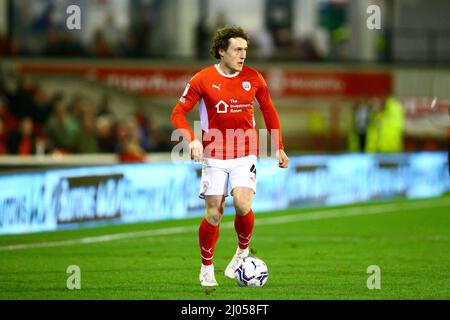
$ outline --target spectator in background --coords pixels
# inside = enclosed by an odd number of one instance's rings
[[[134,115],[138,128],[139,144],[144,151],[149,152],[154,150],[155,145],[153,127],[152,119],[145,114],[142,110],[137,110]]]
[[[128,43],[131,47],[127,50],[127,54],[130,56],[139,58],[151,55],[150,46],[152,35],[153,24],[150,16],[146,13],[142,13],[137,21],[133,24],[129,30],[128,35]]]
[[[319,111],[313,111],[308,113],[308,130],[311,137],[312,147],[311,145],[312,150],[321,151],[325,150],[326,130],[326,125],[325,120],[323,114]]]
[[[116,117],[112,109],[111,102],[111,98],[108,94],[104,94],[100,100],[100,101],[96,109],[97,110],[96,115],[98,117],[106,117],[110,118],[111,121],[116,121]]]
[[[380,138],[382,141],[381,152],[403,152],[403,148],[404,118],[404,109],[402,105],[399,100],[392,96],[387,96],[384,101],[383,124]]]
[[[392,96],[386,96],[384,97],[377,97],[373,99],[373,106],[367,130],[366,145],[366,151],[375,153],[380,152],[403,152],[404,108],[397,99]]]
[[[212,35],[214,35],[215,31],[218,29],[230,24],[230,22],[228,18],[225,10],[221,9],[217,12],[212,28]],[[209,52],[209,47],[207,51]]]
[[[30,117],[34,119],[36,112],[37,108],[34,99],[34,94],[35,84],[33,80],[30,76],[25,75],[25,76],[19,78],[17,87],[16,92],[12,93],[11,106],[11,112],[18,118]]]
[[[75,38],[71,32],[67,30],[60,30],[54,29],[48,31],[47,37],[47,41],[46,46],[44,50],[44,54],[50,56],[76,57],[77,56],[85,56],[85,50],[79,40]]]
[[[74,148],[74,139],[78,132],[79,128],[77,123],[75,119],[66,112],[66,107],[62,98],[55,102],[54,109],[53,113],[47,122],[45,126],[45,130],[48,137],[49,137],[50,149],[54,151],[67,152],[72,152]]]
[[[8,139],[8,131],[5,127],[5,123],[3,119],[5,118],[8,113],[8,111],[6,107],[5,101],[2,95],[1,90],[0,92],[0,155],[2,155],[8,153],[8,149],[7,145]]]
[[[41,9],[41,13],[36,16],[31,23],[31,28],[34,35],[42,33],[46,33],[49,30],[54,28],[54,19],[53,19],[55,12],[55,4],[49,2],[45,4],[45,9],[44,7],[42,11]]]
[[[10,50],[9,49],[8,39],[7,39],[6,35],[1,32],[0,33],[0,55],[4,55],[8,54]]]
[[[47,33],[47,37],[46,44],[44,51],[44,55],[51,56],[56,56],[61,54],[60,43],[61,41],[60,36],[60,32],[54,29],[53,30],[49,30]]]
[[[39,84],[36,84],[35,91],[34,89],[33,97],[36,109],[35,110],[33,119],[35,124],[35,131],[38,136],[43,135],[43,128],[47,120],[51,113],[52,109],[49,98]]]
[[[363,97],[358,100],[352,109],[351,118],[350,130],[349,137],[350,151],[365,152],[366,150],[366,142],[367,130],[369,125],[369,121],[371,114],[371,107],[369,101],[367,97]]]
[[[104,37],[106,43],[110,49],[111,55],[115,56],[119,53],[118,48],[123,38],[122,29],[118,27],[114,14],[110,12],[106,17],[102,29]]]
[[[17,76],[10,74],[6,75],[2,76],[4,77],[0,77],[0,94],[2,98],[4,101],[3,102],[11,113],[12,114],[11,110],[13,101],[15,96],[17,93],[18,89],[18,85]]]
[[[275,49],[274,42],[271,34],[265,29],[253,33],[251,36],[256,45],[256,49],[257,51],[255,55],[257,58],[261,58],[264,59],[272,57],[274,53]]]
[[[127,119],[126,124],[128,132],[128,140],[132,140],[132,141],[137,143],[140,149],[144,152],[149,148],[149,145],[145,135],[145,126],[147,121],[147,117],[143,112],[138,110],[135,114],[131,116]]]
[[[292,49],[294,56],[299,57],[299,59],[306,61],[318,61],[322,60],[322,57],[313,39],[309,37],[305,37],[305,38],[294,41],[293,40]]]
[[[83,116],[85,107],[87,107],[83,104],[85,103],[83,95],[79,93],[74,93],[76,94],[73,94],[70,101],[67,106],[67,111],[73,118],[75,120],[80,124],[82,121]]]
[[[38,112],[35,120],[37,125],[44,127],[50,117],[55,109],[55,105],[61,100],[63,100],[64,96],[62,92],[58,91],[54,93],[49,98],[40,87],[35,94],[35,100],[37,104],[37,108]]]
[[[109,45],[105,37],[102,29],[98,28],[95,32],[93,37],[91,50],[94,55],[100,57],[108,57],[112,56],[113,52],[112,48]]]
[[[10,154],[25,155],[31,155],[35,154],[36,150],[36,139],[34,134],[33,121],[30,117],[24,117],[20,122],[19,128],[11,133],[8,139],[8,151]]]
[[[11,114],[8,108],[8,106],[6,102],[6,98],[4,98],[0,93],[0,120],[2,121],[3,125],[3,133],[6,137],[14,128],[16,128],[18,124],[18,121],[16,117]]]
[[[84,109],[81,116],[81,121],[80,128],[74,138],[74,151],[78,153],[99,153],[99,148],[97,138],[95,130],[95,126],[94,122],[95,120],[93,111],[88,109]]]
[[[167,125],[159,125],[154,131],[154,135],[155,147],[153,151],[158,152],[170,152],[175,144],[171,139],[171,135],[173,131],[173,128],[166,124]]]
[[[8,153],[7,140],[7,136],[6,131],[4,125],[3,119],[1,117],[0,119],[0,155],[4,155]]]
[[[139,145],[139,137],[136,130],[137,128],[134,119],[131,118],[126,121],[119,121],[117,126],[118,146],[118,157],[121,162],[144,162],[146,157],[145,152]]]
[[[380,152],[380,135],[382,124],[382,120],[384,108],[383,100],[380,98],[371,98],[371,110],[366,135],[366,147],[365,151],[369,153],[375,153]]]
[[[203,9],[202,12],[195,27],[195,39],[196,55],[197,59],[204,59],[209,58],[209,53],[210,39],[212,35],[212,31],[207,24],[207,15]]]
[[[292,34],[290,29],[286,27],[282,27],[284,28],[279,28],[272,30],[273,32],[273,37],[274,37],[277,49],[276,51],[279,58],[287,58],[291,57],[292,51]]]
[[[127,163],[141,162],[145,162],[146,156],[144,151],[139,145],[138,141],[134,137],[130,137],[130,138],[123,141],[121,145],[121,149],[118,154],[120,162]]]
[[[116,136],[115,132],[114,123],[109,117],[105,116],[100,116],[96,118],[95,128],[96,127],[97,142],[98,144],[99,152],[104,153],[116,153]]]

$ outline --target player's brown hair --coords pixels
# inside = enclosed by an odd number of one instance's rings
[[[213,56],[217,59],[221,58],[219,51],[220,49],[227,50],[229,46],[229,39],[234,38],[243,38],[248,42],[249,38],[248,34],[239,26],[227,25],[217,30],[215,35],[212,40],[211,46],[210,53]]]

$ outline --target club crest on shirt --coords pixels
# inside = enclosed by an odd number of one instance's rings
[[[245,89],[243,90],[250,91],[251,87],[251,86],[250,82],[246,81],[243,81],[242,83],[242,87]]]

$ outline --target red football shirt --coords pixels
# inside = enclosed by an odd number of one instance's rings
[[[188,83],[182,96],[173,110],[171,118],[175,127],[180,130],[182,135],[189,141],[196,139],[202,141],[204,148],[204,156],[219,159],[231,159],[246,156],[251,154],[258,155],[259,151],[259,142],[254,117],[254,103],[255,97],[260,106],[267,129],[272,135],[272,139],[276,149],[283,149],[279,118],[269,94],[266,82],[260,73],[250,67],[244,66],[241,72],[230,75],[226,75],[220,70],[218,65],[213,65],[198,72]],[[195,107],[198,102],[199,107],[202,136],[201,140],[195,136],[186,119],[186,114]]]

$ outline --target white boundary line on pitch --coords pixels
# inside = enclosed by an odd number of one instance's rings
[[[416,210],[430,208],[450,207],[450,200],[437,200],[434,202],[429,201],[398,204],[369,205],[347,208],[340,208],[321,210],[305,213],[301,213],[267,218],[259,217],[255,222],[256,225],[266,225],[287,223],[301,221],[308,221],[353,216],[357,216],[386,213],[401,210]],[[120,240],[175,234],[194,232],[198,230],[198,226],[182,226],[156,229],[145,231],[141,231],[111,234],[68,240],[9,245],[5,246],[0,246],[0,251],[9,251],[25,249],[60,247],[83,244],[98,243]],[[230,221],[221,224],[221,228],[234,228],[234,222]]]

